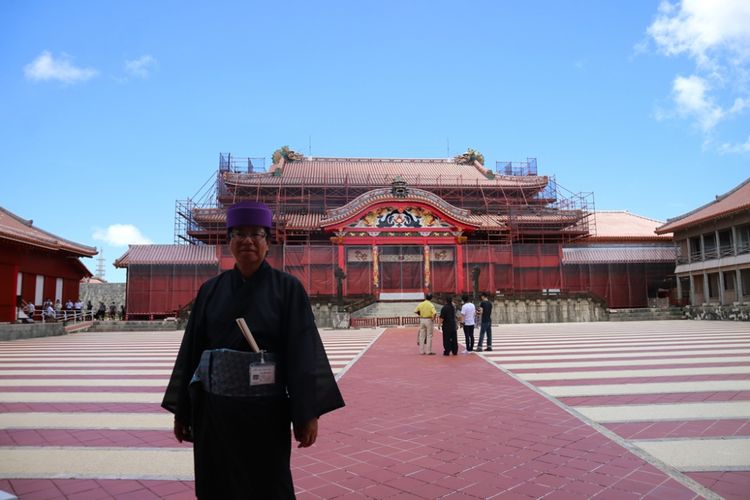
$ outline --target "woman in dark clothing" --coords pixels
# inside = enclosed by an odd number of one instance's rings
[[[442,308],[439,316],[441,321],[441,325],[443,337],[444,355],[448,356],[451,352],[457,356],[458,350],[456,318],[456,312],[451,296],[445,299],[445,304]]]

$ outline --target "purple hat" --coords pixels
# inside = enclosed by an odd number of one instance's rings
[[[227,210],[227,229],[242,226],[258,226],[270,229],[272,226],[272,213],[268,206],[261,202],[247,201],[243,201],[230,206]]]

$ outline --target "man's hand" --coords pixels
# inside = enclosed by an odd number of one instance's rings
[[[316,441],[318,430],[318,419],[314,418],[305,423],[300,426],[294,426],[294,434],[295,440],[299,443],[297,448],[304,448],[312,446]]]
[[[181,444],[184,441],[189,442],[193,442],[192,429],[190,425],[182,423],[175,418],[173,431],[176,438]]]

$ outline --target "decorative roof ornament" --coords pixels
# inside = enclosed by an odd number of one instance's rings
[[[289,148],[289,146],[285,145],[275,151],[272,155],[272,160],[274,164],[279,164],[282,158],[286,162],[300,161],[304,159],[304,155],[300,153],[294,151]]]
[[[400,175],[396,176],[391,184],[391,191],[394,197],[404,198],[408,196],[408,190],[406,186],[406,183],[402,177]]]
[[[484,156],[480,152],[476,151],[469,147],[466,152],[458,156],[454,157],[454,161],[459,164],[467,164],[472,165],[476,162],[484,166]]]

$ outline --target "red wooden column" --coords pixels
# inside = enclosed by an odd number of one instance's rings
[[[345,263],[345,249],[344,245],[342,243],[338,244],[337,252],[338,264],[339,268],[343,271],[346,272]]]
[[[431,286],[430,263],[430,248],[428,244],[424,244],[423,249],[424,258],[423,260],[424,264],[423,279],[423,290],[425,293],[429,293]]]
[[[377,245],[372,245],[372,272],[373,294],[375,295],[375,299],[379,300],[380,296],[379,295],[379,262],[378,249]]]
[[[461,295],[465,290],[465,281],[463,261],[463,243],[465,243],[467,239],[465,236],[457,236],[456,239],[456,274],[457,278],[456,293]]]

